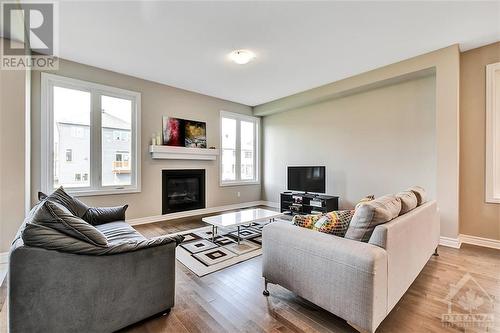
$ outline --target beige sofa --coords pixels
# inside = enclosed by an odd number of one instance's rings
[[[439,216],[436,201],[430,201],[386,223],[377,226],[367,243],[334,236],[284,223],[272,223],[263,228],[263,275],[266,284],[264,294],[268,296],[267,283],[278,284],[349,322],[354,327],[361,331],[374,332],[400,299],[418,275],[437,248],[440,234]]]

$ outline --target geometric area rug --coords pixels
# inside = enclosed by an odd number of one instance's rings
[[[262,242],[262,228],[270,222],[267,221],[263,222],[254,222],[247,225],[240,226],[240,245],[237,244],[237,228],[218,228],[214,242],[212,242],[212,227],[209,226],[177,233],[185,237],[184,241],[176,248],[176,258],[185,266],[199,277],[209,274],[255,257],[262,254],[261,244]]]

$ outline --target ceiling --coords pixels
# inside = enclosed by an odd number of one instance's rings
[[[70,60],[253,106],[267,102],[453,44],[458,42],[462,51],[500,40],[500,2],[309,2],[305,1],[291,2],[274,1],[270,2],[203,2],[71,1],[60,3],[60,56]],[[255,51],[257,58],[247,65],[236,65],[227,59],[228,52],[241,47]]]

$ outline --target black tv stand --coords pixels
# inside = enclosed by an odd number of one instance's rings
[[[338,210],[339,197],[335,196],[320,194],[315,194],[304,192],[300,192],[296,193],[287,191],[280,194],[280,211],[288,215],[323,213]]]

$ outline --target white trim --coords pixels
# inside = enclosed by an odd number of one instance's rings
[[[469,244],[474,245],[491,248],[496,249],[500,249],[500,240],[491,239],[474,236],[469,235],[465,235],[461,234],[460,237],[461,243]]]
[[[497,126],[500,121],[500,101],[496,101],[496,93],[497,85],[500,85],[500,82],[496,82],[495,77],[497,71],[500,71],[500,62],[497,63],[486,65],[486,159],[485,182],[485,201],[489,203],[500,203],[500,188],[496,188],[500,182],[498,178],[500,175],[500,161],[497,156],[500,156],[499,148],[497,145],[497,137],[495,137],[500,130]]]
[[[267,203],[278,205],[277,203],[273,203],[266,201],[250,201],[252,202],[247,202],[228,205],[207,208],[168,214],[139,218],[132,219],[128,219],[127,222],[131,225],[138,225],[176,219],[193,216],[214,213],[237,209],[252,207],[262,205],[267,205]],[[276,206],[269,206],[274,207]]]
[[[441,236],[439,241],[439,245],[454,248],[459,249],[461,245],[461,243],[460,238],[454,238]]]
[[[8,263],[9,256],[9,252],[1,252],[0,255],[0,264],[4,264]]]
[[[25,134],[25,175],[25,215],[26,217],[31,209],[31,68],[27,68],[25,74],[25,128],[24,126]]]
[[[174,146],[154,145],[149,145],[149,151],[151,154],[152,159],[163,159],[198,160],[215,160],[219,154],[219,149],[196,148],[178,147]]]
[[[219,117],[219,144],[220,148],[219,169],[219,187],[229,186],[250,185],[256,185],[260,184],[260,176],[261,170],[260,159],[261,161],[260,152],[261,119],[258,117],[237,113],[230,112],[221,110]],[[223,171],[222,164],[223,161],[222,156],[223,151],[222,144],[222,119],[225,118],[234,119],[236,122],[236,143],[235,152],[236,156],[235,163],[235,174],[236,180],[222,181],[222,172]],[[241,121],[253,122],[254,126],[254,155],[253,153],[255,178],[248,180],[241,180],[241,139],[240,135]]]
[[[56,86],[85,91],[90,94],[91,102],[91,114],[90,125],[91,129],[90,142],[91,149],[90,156],[91,163],[90,172],[90,187],[72,188],[67,188],[68,192],[77,196],[103,195],[112,194],[134,193],[141,192],[141,93],[104,85],[46,73],[41,73],[41,187],[42,191],[49,193],[53,191],[53,165],[52,161],[53,151],[53,97],[52,88]],[[105,95],[130,100],[132,104],[131,154],[130,154],[132,166],[131,181],[132,185],[103,186],[101,179],[101,111],[101,101],[100,97]]]

